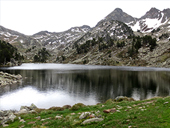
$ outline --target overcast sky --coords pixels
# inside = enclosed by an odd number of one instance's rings
[[[110,13],[116,8],[121,8],[125,12],[134,17],[138,18],[144,15],[148,11],[149,11],[151,7],[155,7],[160,10],[167,9],[165,8],[170,8],[170,0],[140,0],[142,1],[134,0],[78,0],[24,0],[0,0],[0,25],[13,30],[23,33],[27,35],[31,35],[36,33],[40,31],[46,30],[52,32],[61,32],[69,29],[72,27],[86,25],[93,27],[102,19]]]

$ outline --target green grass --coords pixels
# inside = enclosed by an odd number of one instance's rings
[[[156,97],[158,98],[154,98],[147,100],[140,101],[136,101],[128,102],[130,101],[115,102],[109,99],[106,103],[89,106],[83,106],[78,109],[66,109],[62,111],[52,110],[44,110],[38,112],[40,113],[32,114],[28,114],[17,116],[17,119],[16,118],[14,122],[9,122],[9,124],[8,128],[24,127],[25,128],[79,128],[128,128],[129,126],[139,128],[169,128],[170,126],[170,97],[160,98],[162,97]],[[86,119],[79,119],[79,117],[82,112],[89,112],[93,113],[97,116],[99,116],[104,119],[103,121],[99,122],[93,122],[89,124],[83,125],[82,122]],[[104,113],[103,110],[111,109],[112,108],[116,108],[114,109],[119,110],[119,112],[117,111],[113,113]],[[22,123],[18,118],[19,117],[27,122]],[[55,118],[57,115],[62,117],[61,119],[57,119]],[[35,118],[37,117],[41,117],[41,119]]]

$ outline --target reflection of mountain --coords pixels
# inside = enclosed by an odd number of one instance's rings
[[[168,72],[162,72],[148,71],[150,72],[144,71],[131,71],[113,70],[109,69],[107,70],[94,70],[72,71],[68,71],[46,70],[25,70],[19,71],[19,70],[15,72],[14,70],[10,71],[13,73],[20,73],[23,77],[23,86],[26,86],[31,85],[35,87],[39,90],[41,91],[56,90],[63,90],[67,93],[72,94],[76,97],[88,97],[92,95],[96,97],[96,98],[99,102],[103,102],[108,99],[110,98],[114,98],[117,96],[122,95],[126,96],[131,97],[131,96],[136,97],[135,95],[137,95],[139,99],[144,99],[149,98],[152,96],[165,96],[169,95],[170,91],[170,82],[169,77],[170,73]],[[6,92],[12,90],[19,87],[6,86],[6,87],[0,89],[4,91],[0,92],[1,96],[3,93],[1,92]]]

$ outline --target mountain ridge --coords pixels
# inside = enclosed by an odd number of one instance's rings
[[[152,8],[148,11],[140,18],[135,18],[130,15],[126,13],[120,8],[117,8],[109,14],[103,19],[97,23],[95,27],[91,28],[89,25],[85,25],[78,27],[73,27],[65,31],[61,32],[55,32],[41,31],[30,36],[25,35],[5,28],[0,26],[0,39],[9,42],[19,48],[22,54],[31,62],[33,62],[34,55],[42,48],[46,48],[52,55],[49,60],[49,62],[66,63],[90,64],[123,65],[131,65],[137,63],[140,65],[155,65],[153,61],[157,62],[159,66],[162,65],[164,59],[160,61],[154,59],[150,64],[150,60],[154,57],[164,56],[168,54],[170,34],[170,9],[168,8],[161,11],[155,8]],[[148,42],[147,40],[151,41],[152,43]],[[169,60],[167,56],[166,61]],[[162,51],[158,50],[162,48]],[[130,52],[132,54],[129,56]],[[155,43],[156,40],[157,46]],[[134,50],[134,46],[135,48],[135,53]],[[133,57],[132,52],[134,55]],[[152,58],[149,57],[152,56]]]

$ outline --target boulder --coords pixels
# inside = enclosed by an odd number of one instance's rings
[[[28,111],[31,110],[29,107],[25,106],[21,106],[20,109],[20,110],[25,109]]]
[[[94,122],[99,122],[104,120],[101,118],[90,118],[92,119],[88,119],[82,122],[82,124],[88,124]]]
[[[57,119],[61,119],[63,117],[59,116],[54,117]]]
[[[61,108],[68,109],[72,108],[71,107],[70,105],[65,105]]]
[[[52,107],[50,108],[49,109],[49,110],[58,111],[63,111],[65,109],[61,107]]]
[[[9,111],[5,111],[4,116],[8,116],[14,113],[10,110]]]
[[[126,101],[136,101],[132,98],[131,98],[124,96],[118,96],[113,100],[117,102]]]
[[[4,111],[1,111],[0,109],[0,117],[3,117],[4,115]]]
[[[28,107],[32,110],[36,109],[38,107],[32,103],[30,107]]]
[[[32,110],[27,113],[38,113],[34,110]]]
[[[77,110],[81,108],[87,106],[81,103],[78,103],[74,105],[71,107],[71,110]]]
[[[10,114],[8,118],[13,122],[16,117],[12,112],[11,116]]]
[[[79,117],[79,119],[84,119],[91,115],[91,113],[89,112],[83,112]]]
[[[108,109],[103,111],[104,113],[108,113],[112,112],[113,113],[117,111],[116,109],[112,108],[113,109]]]
[[[0,117],[0,121],[4,119],[3,117]]]
[[[23,109],[19,111],[18,114],[25,114],[29,112],[25,109]]]

